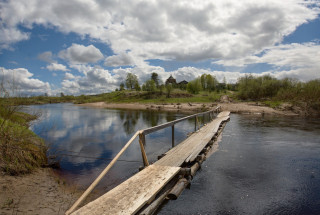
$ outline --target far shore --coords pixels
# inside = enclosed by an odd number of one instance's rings
[[[240,102],[218,103],[181,103],[159,104],[154,104],[148,103],[144,104],[140,103],[114,103],[97,102],[91,103],[79,104],[79,106],[99,108],[121,109],[138,110],[150,110],[169,111],[190,112],[190,113],[206,111],[211,109],[217,106],[221,106],[223,111],[230,111],[231,113],[254,114],[278,115],[289,116],[298,116],[300,115],[290,110],[277,110],[270,107],[260,105],[256,103],[252,102]]]

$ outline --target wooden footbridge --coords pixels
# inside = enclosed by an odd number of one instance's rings
[[[75,215],[90,214],[110,214],[114,215],[119,214],[152,214],[163,201],[167,198],[176,199],[187,185],[189,184],[196,171],[199,169],[201,164],[205,159],[206,154],[222,130],[225,124],[229,119],[230,112],[220,112],[222,108],[218,107],[209,111],[192,115],[170,122],[150,128],[138,131],[128,142],[91,185],[66,213]],[[144,165],[144,169],[122,183],[110,191],[100,197],[77,210],[77,208],[105,175],[115,163],[122,154],[138,136]],[[174,125],[182,121],[195,117],[195,132],[182,142],[161,156],[159,160],[152,164],[149,164],[144,148],[146,135],[164,128],[172,126],[172,146],[174,146]],[[198,117],[202,115],[209,115],[210,120],[206,125],[200,128]]]

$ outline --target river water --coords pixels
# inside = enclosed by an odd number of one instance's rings
[[[309,119],[286,117],[274,117],[232,114],[231,119],[224,128],[218,151],[213,154],[203,163],[202,168],[193,179],[190,190],[185,190],[177,200],[168,202],[160,209],[159,214],[320,214],[320,121],[316,119]],[[41,112],[41,117],[32,125],[32,130],[45,139],[50,148],[49,155],[56,155],[60,162],[61,166],[60,175],[69,183],[73,183],[82,188],[86,188],[105,167],[137,130],[145,128],[183,117],[181,113],[118,110],[86,108],[68,104],[49,104],[51,105],[29,106],[27,112]],[[142,166],[141,153],[137,140],[121,158],[102,182],[97,189],[102,193],[110,189],[137,172],[138,167]],[[149,160],[155,161],[159,155],[171,149],[171,127],[147,136],[146,152]],[[180,142],[187,137],[187,133],[192,132],[194,128],[194,121],[190,120],[175,125],[175,143]]]

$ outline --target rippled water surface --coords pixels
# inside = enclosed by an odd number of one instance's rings
[[[242,115],[231,115],[231,119],[225,127],[218,151],[212,155],[203,163],[202,170],[198,172],[193,181],[190,190],[185,190],[177,200],[169,202],[162,208],[159,214],[320,214],[320,119],[310,119],[271,117],[258,117]]]
[[[202,168],[193,179],[190,191],[186,189],[176,201],[170,201],[161,208],[158,214],[320,214],[320,119],[309,119],[281,117],[268,117],[233,114],[222,134],[222,139],[219,145],[219,150],[204,162]],[[41,112],[42,116],[31,128],[50,145],[49,155],[56,155],[62,165],[60,173],[65,180],[86,188],[120,150],[136,131],[145,128],[183,117],[184,115],[176,113],[98,109],[81,107],[70,104],[49,104],[51,105],[31,106],[26,109],[31,112]],[[142,163],[141,154],[137,140],[120,159],[121,159],[104,179],[97,190],[104,192],[137,172]],[[146,150],[149,160],[154,161],[157,156],[171,149],[171,127],[147,136]],[[179,142],[186,138],[188,132],[192,132],[194,128],[194,121],[190,120],[175,125],[175,141]]]

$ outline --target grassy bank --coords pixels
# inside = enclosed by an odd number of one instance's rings
[[[47,163],[46,152],[46,148],[44,144],[42,139],[40,138],[29,129],[29,122],[36,117],[25,113],[18,112],[19,108],[16,106],[9,106],[1,102],[0,107],[0,170],[5,173],[11,175],[16,175],[30,172],[34,169],[39,167]]]

